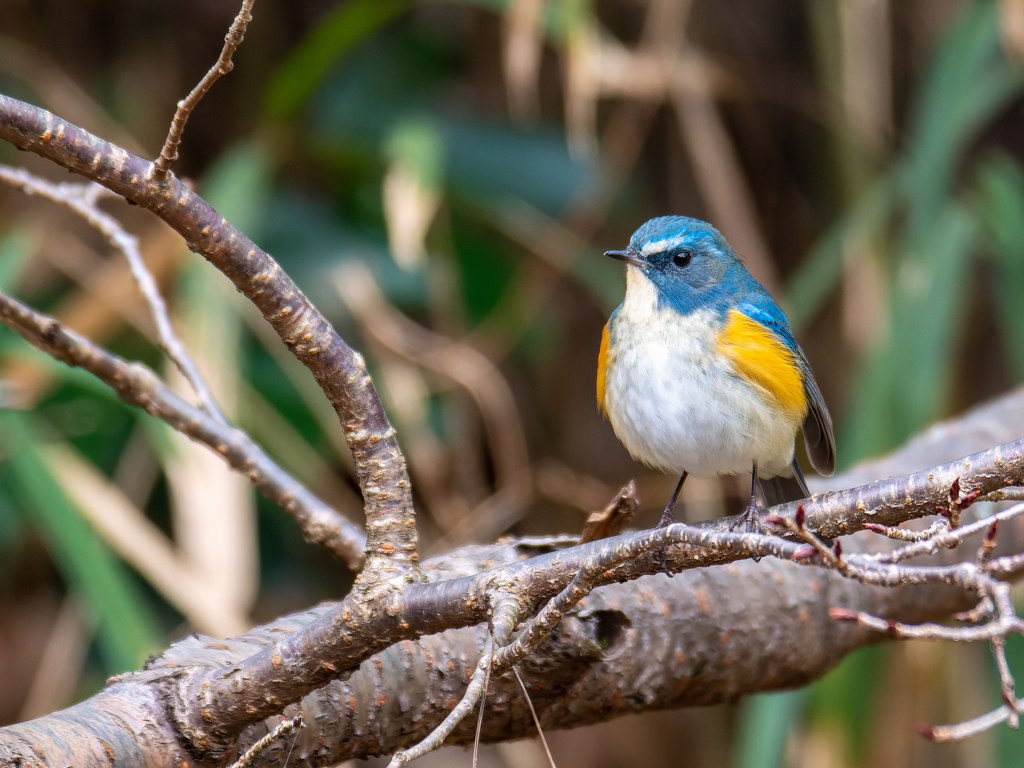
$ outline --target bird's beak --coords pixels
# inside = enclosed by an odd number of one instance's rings
[[[604,255],[615,259],[620,260],[637,267],[643,266],[643,262],[635,258],[631,251],[627,250],[608,250]]]

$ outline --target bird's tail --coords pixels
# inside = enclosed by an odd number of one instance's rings
[[[767,480],[758,478],[758,483],[764,502],[767,507],[808,498],[810,494],[806,482],[795,457],[792,463],[793,476],[788,478],[778,476]]]

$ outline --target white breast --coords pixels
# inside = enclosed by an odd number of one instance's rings
[[[627,295],[611,326],[605,388],[605,408],[615,432],[634,458],[665,472],[711,476],[748,472],[756,460],[761,477],[789,476],[797,425],[770,404],[770,394],[735,374],[726,360],[714,352],[717,329],[713,312],[702,310],[683,316],[670,309],[657,308],[657,289],[636,267],[627,269]]]

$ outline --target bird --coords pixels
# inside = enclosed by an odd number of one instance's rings
[[[809,463],[823,476],[833,475],[836,453],[831,418],[805,355],[795,339],[789,320],[761,284],[750,274],[721,233],[706,221],[682,216],[664,216],[647,221],[632,236],[627,249],[606,251],[605,255],[626,263],[626,293],[604,327],[598,361],[597,404],[632,457],[651,467],[680,477],[658,525],[675,523],[674,506],[687,476],[710,477],[751,472],[751,498],[742,516],[747,530],[756,530],[757,488],[768,506],[809,497],[809,492],[795,453],[796,432],[802,430]]]

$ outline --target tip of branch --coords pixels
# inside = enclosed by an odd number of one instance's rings
[[[762,523],[772,525],[780,526],[784,527],[787,525],[787,521],[783,518],[779,516],[775,515],[768,515],[762,519]]]
[[[844,607],[833,607],[829,609],[829,616],[835,620],[846,621],[850,621],[855,622],[859,621],[859,616],[858,612]]]
[[[998,531],[998,526],[999,520],[995,518],[987,530],[985,537],[986,541],[993,542],[995,541]]]
[[[804,505],[801,503],[797,505],[796,512],[794,518],[795,523],[799,528],[803,528],[805,524],[805,510]]]
[[[842,548],[841,543],[838,538],[835,542],[833,549],[833,553],[837,559],[841,559],[842,555]]]
[[[916,728],[917,732],[928,740],[935,742],[939,741],[935,729],[931,726],[923,723],[917,725]]]
[[[817,554],[816,550],[811,545],[807,545],[800,548],[793,554],[792,558],[794,561],[798,561],[810,559],[816,556]]]
[[[863,527],[867,530],[883,535],[887,535],[888,527],[884,525],[868,522],[863,523]]]
[[[952,503],[958,503],[960,496],[960,478],[958,477],[953,480],[949,492],[949,497]]]

